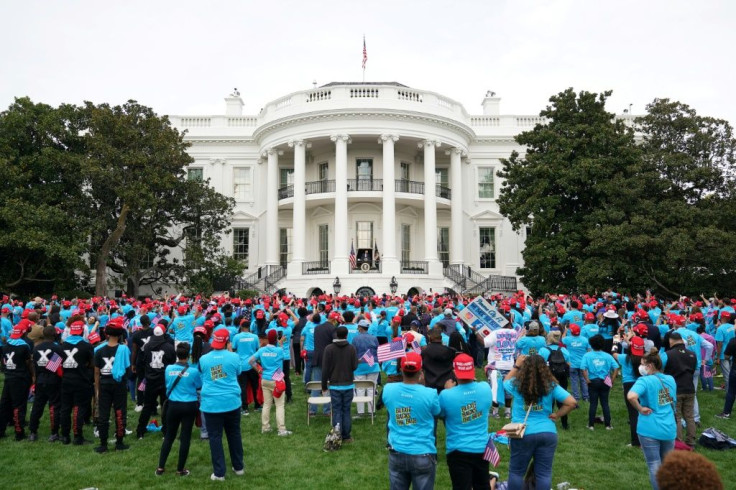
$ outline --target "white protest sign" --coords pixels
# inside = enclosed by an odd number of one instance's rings
[[[478,296],[461,311],[459,317],[474,330],[479,330],[486,326],[490,331],[483,330],[481,332],[484,337],[491,331],[501,328],[509,322],[482,297]]]

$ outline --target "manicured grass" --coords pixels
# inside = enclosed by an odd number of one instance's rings
[[[353,421],[354,442],[333,453],[323,453],[322,444],[329,427],[329,419],[317,416],[307,427],[304,390],[295,389],[294,402],[287,405],[286,426],[295,433],[286,438],[260,433],[260,413],[241,418],[245,455],[245,476],[237,477],[228,469],[225,482],[210,482],[212,470],[208,443],[198,439],[199,431],[195,428],[187,466],[193,474],[185,479],[175,476],[178,443],[174,445],[167,464],[167,473],[160,477],[154,476],[161,444],[161,433],[148,434],[142,442],[129,435],[126,440],[131,446],[131,450],[100,455],[93,452],[93,445],[77,446],[46,443],[49,432],[47,412],[42,420],[38,443],[16,442],[9,437],[0,441],[0,489],[27,489],[41,486],[63,488],[189,488],[202,487],[269,489],[282,488],[323,489],[352,488],[371,489],[388,488],[387,453],[385,446],[386,410],[378,412],[374,426],[368,418]],[[599,424],[594,432],[586,430],[587,404],[570,414],[570,431],[559,431],[559,442],[555,460],[553,483],[568,481],[575,487],[589,490],[630,488],[644,489],[649,487],[646,466],[640,450],[625,447],[629,441],[627,419],[620,382],[616,381],[611,398],[614,431],[607,431]],[[713,414],[721,412],[725,392],[699,392],[703,429],[713,425],[732,435],[736,435],[736,422],[716,419]],[[725,483],[736,480],[736,468],[733,464],[734,452],[719,452],[697,449],[716,464]],[[444,427],[438,424],[438,463],[436,489],[451,488],[444,452]],[[507,447],[499,446],[502,461],[496,471],[507,476],[509,452]],[[134,428],[138,417],[130,403],[128,426]],[[489,430],[498,430],[507,421],[490,419]],[[85,436],[92,439],[92,428],[86,427]]]

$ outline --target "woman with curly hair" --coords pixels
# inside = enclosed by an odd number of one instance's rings
[[[537,489],[542,490],[551,488],[552,468],[557,441],[557,431],[555,423],[577,406],[573,396],[560,387],[542,356],[534,354],[529,356],[520,355],[504,380],[504,389],[513,397],[512,414],[512,422],[523,423],[526,417],[526,429],[523,439],[510,439],[509,490],[522,489],[524,477],[530,462],[533,458]],[[553,411],[554,400],[563,404],[557,411]]]

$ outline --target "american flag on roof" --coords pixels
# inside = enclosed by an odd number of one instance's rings
[[[404,339],[400,339],[392,342],[384,344],[379,346],[377,350],[378,360],[380,362],[384,362],[389,360],[401,358],[405,356],[405,344]]]
[[[360,358],[363,359],[372,368],[375,364],[375,360],[370,351],[366,351],[362,357]]]
[[[357,259],[356,254],[353,243],[351,241],[351,249],[349,257],[349,261],[351,269],[355,269],[357,265]]]
[[[274,373],[272,377],[272,380],[275,381],[283,381],[285,376],[283,371],[281,370],[283,369],[277,369]]]
[[[366,46],[365,37],[364,35],[363,49],[362,68],[365,69],[367,60],[367,51]]]
[[[56,373],[59,368],[61,367],[62,363],[62,358],[56,353],[55,352],[49,361],[48,361],[46,365],[46,369],[52,372]]]
[[[492,440],[492,436],[489,436],[488,441],[483,454],[483,459],[490,462],[494,467],[497,467],[500,461],[500,455]]]

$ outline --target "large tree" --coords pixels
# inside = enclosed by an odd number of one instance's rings
[[[86,248],[87,228],[84,218],[81,167],[83,152],[83,143],[80,133],[82,122],[75,107],[66,105],[54,108],[45,104],[36,104],[27,98],[18,98],[8,109],[0,114],[0,223],[0,284],[4,289],[20,292],[35,292],[74,287],[74,270],[85,270],[81,257]]]
[[[569,90],[550,98],[551,105],[540,113],[548,122],[517,136],[516,141],[527,149],[524,157],[514,151],[499,174],[505,181],[499,199],[501,212],[508,217],[516,229],[526,225],[532,229],[523,253],[525,264],[519,271],[526,286],[536,293],[548,291],[618,288],[642,289],[650,287],[666,295],[693,294],[714,289],[733,293],[732,266],[736,253],[732,217],[728,210],[735,207],[732,188],[734,144],[730,126],[724,121],[700,117],[686,105],[658,99],[647,107],[648,114],[638,121],[638,143],[632,129],[604,109],[609,93],[597,94]]]

